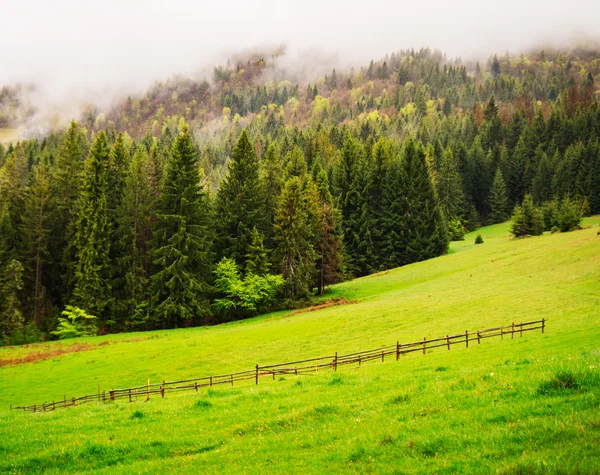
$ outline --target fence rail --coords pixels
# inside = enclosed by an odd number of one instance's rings
[[[234,382],[254,380],[257,385],[261,377],[270,377],[275,380],[276,375],[299,375],[313,373],[323,370],[337,371],[339,366],[354,364],[360,365],[367,362],[381,359],[383,363],[386,357],[393,356],[397,362],[402,355],[414,352],[421,352],[426,355],[427,350],[437,348],[446,348],[450,350],[452,345],[463,344],[468,348],[470,344],[480,344],[482,339],[496,337],[509,337],[513,340],[515,334],[522,336],[524,332],[539,330],[544,334],[546,323],[546,319],[528,322],[514,323],[510,325],[463,333],[407,343],[396,342],[396,344],[342,355],[337,354],[288,362],[265,365],[256,364],[255,369],[238,372],[173,381],[157,383],[152,383],[148,380],[146,385],[128,388],[105,390],[75,398],[65,397],[61,400],[30,405],[11,406],[11,409],[35,412],[44,412],[94,401],[103,402],[126,398],[131,402],[140,398],[149,399],[151,395],[160,394],[163,398],[166,392],[187,391],[197,391],[201,388],[222,385],[234,385]]]

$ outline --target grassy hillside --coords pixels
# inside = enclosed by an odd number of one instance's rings
[[[485,244],[474,246],[474,234],[467,235],[464,242],[453,244],[449,255],[336,286],[330,295],[356,299],[357,303],[292,315],[282,312],[217,327],[114,335],[0,350],[0,360],[29,357],[39,362],[0,366],[0,472],[33,473],[40,471],[154,472],[167,470],[228,473],[303,472],[355,472],[394,473],[468,472],[598,473],[600,466],[600,254],[599,218],[590,218],[590,229],[512,241],[506,224],[480,229]],[[373,347],[539,318],[548,318],[547,333],[532,332],[514,340],[487,340],[478,346],[406,356],[399,362],[374,363],[357,368],[344,367],[340,371],[263,383],[152,398],[147,402],[79,406],[42,415],[9,411],[9,404],[29,404],[117,387],[232,371],[251,368],[255,365]],[[59,354],[74,348],[81,351]]]

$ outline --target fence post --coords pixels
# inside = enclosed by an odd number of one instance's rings
[[[198,391],[198,385],[196,381],[195,383],[195,389],[197,393]]]
[[[422,347],[423,354],[426,354],[426,337],[424,337],[423,344],[423,349]]]
[[[480,344],[480,337],[481,339],[480,334],[480,333],[481,332],[477,331],[477,336],[478,344]]]
[[[335,353],[334,362],[334,371],[337,371],[338,359],[338,352]]]
[[[210,376],[210,384],[208,385],[212,386],[213,384],[213,376]]]
[[[450,345],[449,336],[448,334],[446,338],[447,342],[447,349],[450,350]]]
[[[382,356],[381,354],[382,358],[382,362],[384,362],[384,350],[382,350]]]
[[[259,372],[259,366],[260,365],[256,364],[256,369],[255,382],[256,386],[258,384]]]
[[[147,382],[147,396],[146,400],[149,400],[150,396],[150,380],[148,377]]]
[[[542,333],[544,333],[545,327],[545,319],[542,319]]]
[[[128,392],[130,394],[128,394],[129,396],[129,401],[132,402],[132,393],[130,388]]]
[[[231,386],[233,387],[233,374],[231,374],[230,377]]]
[[[396,361],[400,360],[399,359],[400,353],[400,346],[399,341],[397,341],[396,350]]]
[[[163,380],[161,387],[161,397],[164,398],[165,388],[165,381]]]
[[[465,333],[466,339],[466,346],[468,349],[469,344],[469,340],[468,329]]]
[[[504,327],[502,326],[500,327],[501,331],[501,338],[503,341],[503,334],[504,336],[503,329]]]
[[[109,392],[110,398],[110,400],[114,400],[115,398],[114,390],[110,390]]]
[[[523,323],[522,321],[519,325],[520,329],[520,337],[522,337],[523,327]]]
[[[514,321],[512,324],[511,339],[514,339],[514,335],[515,327]]]

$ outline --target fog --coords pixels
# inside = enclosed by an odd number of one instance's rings
[[[110,0],[98,1],[76,0],[32,1],[0,0],[3,21],[0,30],[0,85],[18,82],[33,82],[39,86],[39,93],[50,109],[70,114],[74,104],[93,98],[96,103],[109,102],[116,94],[141,91],[154,81],[164,79],[174,74],[198,75],[238,51],[285,44],[287,48],[285,63],[288,68],[298,65],[298,70],[305,72],[321,67],[357,66],[396,50],[428,46],[442,50],[451,57],[487,58],[489,54],[509,51],[515,54],[540,44],[562,46],[595,39],[600,35],[597,19],[600,15],[600,2],[591,0],[555,1],[522,1],[487,2],[479,0],[450,1],[392,2],[379,0],[363,1],[289,1],[258,0],[243,2],[229,0],[211,1],[187,0]]]

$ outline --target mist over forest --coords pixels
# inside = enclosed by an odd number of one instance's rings
[[[411,18],[423,13],[419,5],[397,11],[381,4],[380,26],[357,39],[355,11],[322,31],[311,24],[310,3],[288,9],[272,4],[274,18],[282,17],[267,34],[249,27],[253,17],[231,20],[231,34],[215,47],[213,26],[187,32],[184,1],[158,19],[150,13],[159,5],[150,2],[143,29],[136,23],[124,28],[128,5],[121,16],[97,17],[107,25],[100,36],[80,43],[76,39],[87,27],[77,9],[48,27],[48,41],[42,45],[35,33],[3,50],[0,98],[0,220],[1,330],[5,344],[65,336],[63,312],[83,312],[95,321],[92,331],[100,333],[221,323],[271,310],[305,305],[335,283],[446,254],[449,242],[482,225],[513,219],[515,237],[576,228],[582,217],[600,212],[599,82],[600,50],[592,35],[586,38],[588,15],[572,17],[572,9],[545,3],[545,20],[522,32],[502,34],[524,20],[508,8],[492,13],[485,5],[457,31],[448,5],[438,5],[437,15],[393,29],[390,18]],[[176,14],[180,36],[168,36],[175,26],[169,24],[159,38],[147,33]],[[572,38],[571,19],[578,20],[577,38]],[[402,42],[425,46],[395,49]],[[490,30],[475,43],[472,36]],[[321,18],[334,18],[321,9]]]

